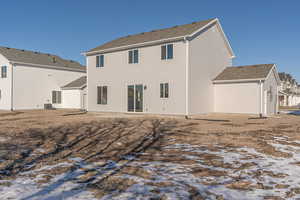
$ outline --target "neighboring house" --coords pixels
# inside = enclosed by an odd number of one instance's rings
[[[119,38],[92,49],[85,53],[87,60],[87,71],[88,111],[123,112],[140,112],[158,114],[172,114],[189,115],[215,112],[248,113],[262,114],[265,112],[261,104],[265,97],[257,95],[265,95],[265,91],[271,90],[272,101],[264,101],[267,105],[267,114],[276,113],[277,109],[273,102],[277,97],[277,82],[272,80],[277,78],[276,66],[269,64],[265,72],[269,72],[270,76],[254,77],[258,80],[238,80],[244,83],[235,82],[240,77],[231,77],[233,80],[220,80],[214,79],[228,66],[232,66],[232,60],[235,56],[217,18],[184,25],[137,34]],[[263,94],[258,90],[255,99],[251,95],[251,107],[257,106],[249,110],[244,98],[245,92],[235,94],[235,99],[227,95],[226,81],[233,82],[230,87],[238,92],[240,87],[246,90],[253,88],[242,86],[246,83],[254,81],[256,85],[263,88]],[[240,103],[241,107],[234,104],[232,108],[225,109],[222,101]],[[255,69],[255,67],[245,67],[247,72]]]
[[[296,80],[291,75],[287,73],[281,72],[279,75],[281,81],[279,91],[279,102],[280,106],[299,106],[300,104],[300,88]]]
[[[65,107],[64,103],[65,101],[61,91],[61,87],[85,75],[85,67],[74,61],[62,59],[61,57],[55,55],[4,47],[0,47],[0,64],[1,68],[0,87],[0,109],[3,110],[39,109],[43,109],[45,105],[51,104],[55,108],[77,108],[77,105],[71,105],[69,102]]]

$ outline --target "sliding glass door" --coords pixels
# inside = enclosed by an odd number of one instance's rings
[[[143,112],[143,85],[141,84],[138,84],[134,85],[128,85],[128,112]]]

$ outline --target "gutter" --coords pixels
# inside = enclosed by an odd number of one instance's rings
[[[166,39],[151,41],[140,43],[139,43],[128,45],[112,48],[110,48],[102,50],[93,51],[89,52],[86,52],[80,53],[85,56],[90,56],[95,54],[104,53],[112,51],[115,51],[127,49],[138,47],[146,45],[152,45],[158,43],[162,43],[177,40],[184,40],[186,36],[181,36],[177,37],[169,38]]]
[[[20,65],[27,65],[36,67],[45,68],[53,69],[62,70],[70,71],[81,72],[86,72],[86,70],[82,69],[77,69],[61,66],[55,66],[47,65],[39,64],[27,63],[15,61],[10,61],[10,64],[15,65],[19,64]]]
[[[215,84],[220,83],[230,83],[245,82],[258,82],[265,81],[265,78],[261,79],[244,79],[228,80],[213,80],[214,85]]]

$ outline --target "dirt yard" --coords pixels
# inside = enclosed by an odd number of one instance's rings
[[[259,119],[255,116],[239,115],[207,115],[195,116],[188,120],[178,116],[162,116],[91,113],[83,113],[73,110],[57,110],[55,111],[36,111],[0,112],[0,199],[44,200],[69,199],[173,199],[218,199],[300,199],[300,116],[284,114],[265,119]]]

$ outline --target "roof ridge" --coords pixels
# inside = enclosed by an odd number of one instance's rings
[[[161,31],[174,28],[180,27],[193,24],[200,23],[200,22],[202,23],[207,22],[218,19],[216,18],[209,18],[211,19],[204,20],[192,21],[194,22],[177,25],[174,25],[166,28],[156,29],[155,29],[148,31],[141,32],[127,35],[128,36],[125,36],[117,38],[118,39],[134,36],[148,33],[159,31]]]
[[[42,52],[39,51],[29,50],[17,48],[2,46],[0,46],[0,48],[3,48],[8,50],[11,49],[20,51],[27,52],[35,53],[42,54],[50,56],[54,56],[61,57],[59,56],[54,54]]]

